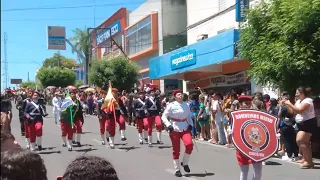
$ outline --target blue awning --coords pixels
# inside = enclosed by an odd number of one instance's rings
[[[217,71],[218,67],[213,66],[232,59],[234,59],[234,44],[238,41],[239,35],[238,30],[233,29],[209,38],[198,42],[178,49],[155,58],[149,60],[149,75],[150,79],[182,79],[181,74],[192,71],[203,72],[213,72]]]

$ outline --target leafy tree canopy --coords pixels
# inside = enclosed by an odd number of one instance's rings
[[[66,68],[71,69],[77,66],[77,62],[74,59],[68,58],[65,57],[56,53],[55,52],[54,56],[46,59],[45,60],[43,63],[43,67],[46,67],[51,68],[56,67],[58,66],[58,62],[60,58],[60,67],[62,68]]]
[[[20,85],[21,88],[29,88],[34,89],[39,88],[37,89],[42,88],[41,84],[31,81],[25,81],[27,82],[22,82]]]
[[[320,73],[320,1],[316,0],[272,0],[268,3],[263,1],[254,8],[249,11],[246,24],[240,30],[241,33],[239,42],[240,52],[240,56],[249,60],[251,65],[250,74],[258,83],[265,85],[270,84],[283,90],[291,91],[300,86],[308,86],[313,89],[320,89],[320,80],[319,82]]]
[[[51,86],[61,87],[65,87],[69,85],[73,85],[75,82],[76,78],[76,74],[73,70],[69,69],[62,69],[57,67],[53,68],[41,67],[38,72],[38,77],[40,81],[44,87]]]
[[[133,87],[136,82],[137,84],[139,67],[134,63],[130,61],[126,58],[123,56],[117,56],[119,57],[114,57],[110,59],[104,59],[100,60],[93,64],[91,70],[89,74],[89,78],[90,82],[100,87],[106,88],[108,85],[108,81],[111,80],[112,84],[112,86],[120,90],[129,90]]]
[[[80,87],[81,85],[85,85],[84,84],[83,80],[76,80],[74,85],[77,87]]]

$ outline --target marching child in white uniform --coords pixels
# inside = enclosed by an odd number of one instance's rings
[[[181,164],[184,168],[184,172],[190,172],[190,169],[188,165],[189,159],[193,149],[193,145],[191,132],[192,128],[192,122],[190,114],[190,109],[186,102],[183,101],[182,90],[176,90],[171,93],[175,99],[175,101],[169,104],[166,108],[162,115],[162,119],[164,123],[167,127],[170,133],[170,138],[172,142],[173,152],[173,158],[175,171],[175,176],[182,177],[180,170],[180,163],[179,159],[180,153],[180,140],[181,138],[185,146],[185,151],[184,155],[183,160]]]

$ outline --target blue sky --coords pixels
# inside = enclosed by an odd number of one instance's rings
[[[72,30],[76,28],[84,28],[85,24],[88,27],[94,27],[94,13],[95,15],[95,25],[97,26],[109,17],[121,7],[125,7],[130,10],[133,10],[143,3],[145,0],[118,0],[116,1],[108,0],[34,0],[30,1],[24,0],[5,0],[1,2],[1,75],[3,72],[3,65],[2,60],[4,59],[3,36],[5,31],[8,37],[7,48],[8,73],[9,79],[20,78],[25,82],[28,78],[28,71],[31,82],[35,80],[35,73],[37,69],[41,67],[42,62],[47,58],[51,56],[58,51],[52,50],[47,50],[46,29],[47,26],[66,26],[66,36],[68,38],[73,36]],[[76,59],[76,57],[71,51],[71,47],[67,45],[67,50],[63,51],[60,51],[60,54],[67,57]],[[1,90],[5,85],[3,82],[3,76],[1,76]],[[95,12],[93,7],[83,7],[95,4]],[[15,87],[11,85],[9,81],[7,86]],[[40,8],[53,8],[51,9],[38,9]],[[62,7],[74,7],[72,8],[60,8]],[[23,9],[21,10],[12,10],[14,9]],[[34,10],[27,10],[28,8]]]

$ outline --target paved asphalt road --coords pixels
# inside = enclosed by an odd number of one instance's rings
[[[44,121],[43,132],[43,146],[44,150],[40,152],[48,171],[48,179],[53,180],[59,175],[62,175],[67,166],[72,160],[81,155],[92,155],[104,157],[112,163],[117,171],[120,180],[165,180],[169,180],[178,179],[174,175],[172,160],[171,144],[167,135],[163,135],[163,139],[164,145],[156,145],[149,149],[146,144],[142,145],[138,144],[138,136],[136,128],[132,126],[127,126],[126,134],[127,138],[127,142],[121,142],[118,131],[116,132],[117,136],[115,139],[116,143],[116,149],[109,149],[109,147],[100,144],[99,122],[96,116],[86,116],[83,128],[82,143],[83,147],[74,147],[72,152],[68,152],[67,149],[62,147],[61,134],[60,126],[55,124],[51,115],[52,107],[47,107],[49,115]],[[215,179],[218,180],[234,180],[239,179],[239,167],[237,163],[234,150],[209,144],[204,142],[197,142],[198,151],[195,147],[190,162],[191,173],[185,175],[179,179],[189,180]],[[303,179],[316,180],[320,180],[320,162],[317,169],[300,170],[297,164],[271,158],[269,161],[270,165],[263,166],[263,180],[299,180]],[[17,110],[13,110],[12,131],[18,141],[20,142],[21,146],[25,146],[24,136],[20,136],[19,122]],[[252,167],[250,167],[250,177],[252,173]],[[153,139],[157,139],[155,134]]]

